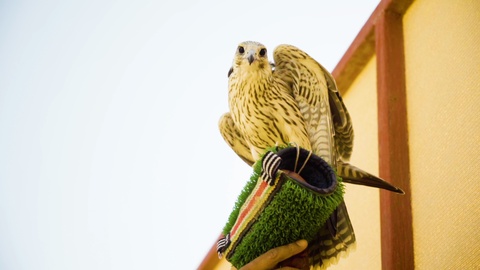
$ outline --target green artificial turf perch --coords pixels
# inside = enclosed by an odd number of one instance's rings
[[[233,210],[223,231],[224,238],[219,240],[217,251],[238,269],[265,252],[275,247],[287,244],[300,239],[311,241],[323,226],[332,213],[343,200],[344,188],[341,180],[330,166],[321,158],[303,149],[292,147],[288,147],[278,151],[272,148],[254,166],[253,174],[240,194]],[[286,171],[299,171],[302,166],[300,175],[305,181],[289,176]],[[277,155],[271,155],[273,162],[277,162],[275,167],[265,162],[270,151]],[[269,175],[264,172],[272,168],[272,173]]]

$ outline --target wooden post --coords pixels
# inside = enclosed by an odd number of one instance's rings
[[[402,14],[396,12],[392,9],[385,9],[378,17],[375,27],[377,66],[378,129],[379,147],[379,176],[402,188],[406,192],[404,196],[385,191],[380,191],[382,264],[382,269],[414,269],[412,214],[411,204],[409,158],[405,72],[405,68]]]

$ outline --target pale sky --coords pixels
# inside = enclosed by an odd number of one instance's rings
[[[0,269],[64,270],[69,269],[196,269],[221,231],[241,189],[250,176],[251,169],[238,158],[220,136],[217,125],[219,117],[228,110],[227,91],[227,76],[237,44],[245,40],[257,40],[269,47],[270,55],[276,45],[287,43],[304,50],[331,71],[335,66],[377,5],[379,0],[295,1],[92,1],[8,1],[0,1]]]

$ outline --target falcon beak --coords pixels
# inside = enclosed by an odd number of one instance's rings
[[[247,56],[246,54],[249,64],[251,65],[255,59],[255,52],[254,50],[250,50],[247,54]]]

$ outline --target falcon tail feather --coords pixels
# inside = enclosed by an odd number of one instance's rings
[[[352,184],[361,185],[379,188],[391,191],[400,194],[406,194],[402,189],[391,184],[380,178],[373,175],[354,166],[347,163],[338,162],[337,169],[339,176],[341,176],[344,182]]]

